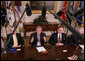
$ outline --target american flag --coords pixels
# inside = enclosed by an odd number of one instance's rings
[[[66,14],[67,12],[67,6],[68,2],[66,0],[65,2],[62,9],[65,9],[63,10]],[[66,15],[63,13],[61,16],[62,19],[65,20],[66,20]]]
[[[15,6],[15,10],[16,16],[17,23],[20,18],[21,16],[21,7],[19,6]],[[22,30],[22,28],[23,24],[22,19],[19,24],[20,26],[20,30]]]
[[[9,23],[10,26],[14,26],[13,25],[15,21],[14,14],[11,1],[6,1],[6,7],[8,7],[7,12],[7,16]]]

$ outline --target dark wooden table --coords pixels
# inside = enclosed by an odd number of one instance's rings
[[[26,38],[26,32],[35,31],[36,31],[36,27],[39,26],[43,27],[42,28],[42,31],[57,31],[58,25],[57,23],[53,22],[46,24],[34,24],[31,22],[29,23],[25,22],[23,26],[24,28],[24,35]]]
[[[21,49],[23,50],[19,51],[15,52],[17,53],[7,53],[0,59],[3,60],[68,60],[68,58],[66,57],[72,56],[76,47],[77,46],[66,45],[68,46],[55,46],[57,47],[53,46],[44,46],[45,48],[48,52],[48,54],[46,55],[40,55],[42,54],[38,52],[36,48],[37,47],[25,47]],[[77,51],[77,54],[80,54],[82,49],[79,47]],[[67,50],[67,52],[63,52],[63,50]]]

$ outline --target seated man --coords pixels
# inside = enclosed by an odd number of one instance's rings
[[[51,36],[49,40],[49,43],[54,46],[57,45],[66,45],[67,43],[67,37],[65,33],[63,33],[63,27],[61,25],[58,29],[58,32],[57,33],[53,33]]]
[[[46,42],[46,37],[45,33],[42,32],[42,28],[39,26],[36,27],[36,32],[31,35],[29,42],[31,45],[32,46],[44,46],[44,45]]]
[[[83,41],[79,40],[78,41],[78,37],[77,39],[73,34],[71,38],[72,44],[76,45],[80,44],[78,45],[83,45],[84,47],[84,39]],[[70,60],[84,60],[84,52],[84,51],[80,53],[82,54],[76,55],[71,56]],[[84,28],[80,28],[79,30],[80,34],[82,34],[83,37],[84,35]]]
[[[20,47],[24,46],[24,40],[23,39],[19,33],[16,33],[16,30],[14,34],[13,34],[11,39],[10,40],[8,44],[8,48],[13,47]],[[10,34],[8,34],[7,37],[7,43],[8,41],[8,40],[12,33]],[[13,26],[11,29],[11,32],[13,32],[14,28]]]
[[[78,40],[78,38],[74,37],[76,36],[72,34],[69,40],[70,40],[70,44],[73,45],[83,44],[84,46],[84,41]],[[81,28],[78,30],[80,33],[81,34],[84,36],[84,30],[85,29]]]

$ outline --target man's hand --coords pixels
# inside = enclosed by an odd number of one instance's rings
[[[12,45],[14,46],[11,47],[18,47],[16,46]]]
[[[18,47],[21,47],[21,45],[18,45]]]
[[[14,47],[21,47],[21,45],[16,45],[18,46],[11,46]]]
[[[44,35],[44,42],[46,42],[46,37]]]
[[[77,60],[79,58],[75,55],[72,56],[67,59],[72,60]]]
[[[56,43],[56,45],[61,46],[65,45],[62,43]]]
[[[34,40],[34,37],[32,37],[31,42],[31,44]]]

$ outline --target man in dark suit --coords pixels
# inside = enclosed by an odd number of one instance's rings
[[[63,33],[63,27],[61,26],[59,26],[58,31],[57,33],[53,33],[50,38],[49,41],[50,44],[54,46],[57,45],[62,45],[60,46],[65,45],[67,44],[67,37],[65,33]]]
[[[83,44],[84,46],[84,41],[82,41],[75,37],[76,36],[72,34],[70,38],[69,39],[70,43],[69,41],[69,44],[74,45]],[[84,36],[84,28],[81,28],[77,31],[81,32],[79,33],[83,35],[81,36]]]
[[[32,46],[44,46],[44,45],[46,42],[46,37],[45,33],[42,32],[42,27],[38,26],[36,28],[36,32],[31,35],[29,42],[31,45]]]
[[[16,33],[16,30],[8,44],[8,48],[15,47],[20,47],[24,46],[24,41],[20,34],[18,33]],[[9,33],[7,36],[7,43],[8,41],[8,40],[12,33],[10,35]],[[13,26],[11,29],[11,30],[13,33],[14,28]]]
[[[71,40],[70,44],[75,45],[82,45],[82,47],[84,47],[84,39],[83,41],[79,40],[78,41],[78,37],[77,39],[74,35],[71,35],[70,42]],[[72,55],[70,60],[84,60],[84,51],[82,52],[78,55]],[[84,28],[81,28],[78,30],[83,37],[84,35]],[[81,49],[83,50],[83,48]]]

